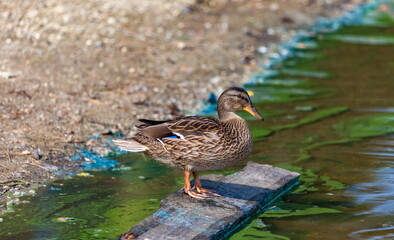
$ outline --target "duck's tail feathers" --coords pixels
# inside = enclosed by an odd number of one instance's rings
[[[120,140],[113,140],[114,144],[122,150],[126,151],[137,152],[143,152],[147,150],[148,148],[132,139],[122,140],[118,139]]]

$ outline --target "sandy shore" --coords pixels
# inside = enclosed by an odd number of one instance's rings
[[[95,141],[86,137],[102,133],[122,132],[127,135],[131,132],[138,118],[167,119],[180,114],[188,115],[198,112],[211,92],[218,94],[227,87],[245,83],[253,73],[259,69],[255,61],[257,54],[262,60],[277,49],[279,43],[289,40],[296,29],[307,28],[313,24],[318,17],[337,17],[354,4],[364,1],[275,0],[271,1],[241,0],[225,1],[183,0],[171,1],[157,0],[144,2],[133,0],[110,1],[104,0],[73,1],[59,0],[8,0],[0,2],[0,53],[0,201],[7,200],[7,196],[39,184],[44,184],[58,176],[53,173],[62,170],[78,170],[78,166],[70,158],[77,150],[75,146],[95,148]]]

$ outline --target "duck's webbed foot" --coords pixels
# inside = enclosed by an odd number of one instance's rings
[[[182,189],[185,193],[194,198],[199,199],[206,199],[214,197],[218,197],[222,196],[215,191],[208,189],[202,188],[202,185],[197,172],[192,172],[194,178],[195,186],[191,188],[190,179],[190,171],[184,171],[184,186]]]
[[[185,179],[184,180],[184,186],[182,189],[184,192],[193,198],[200,199],[206,199],[210,197],[211,196],[206,193],[202,192],[199,192],[194,186],[192,189],[190,182],[190,173],[189,171],[185,171],[184,174]]]
[[[211,196],[218,197],[222,196],[215,191],[210,189],[206,189],[201,187],[194,186],[193,189],[195,189],[198,193],[207,195],[211,197],[213,197]]]
[[[216,191],[208,189],[203,188],[197,172],[192,172],[193,174],[195,185],[193,188],[196,189],[197,192],[201,194],[205,194],[210,196],[213,197],[220,197],[221,195],[216,192]]]
[[[190,197],[198,199],[207,199],[211,197],[211,196],[205,193],[200,193],[194,190],[194,188],[191,189],[187,189],[189,190],[183,189],[185,193],[189,195]]]

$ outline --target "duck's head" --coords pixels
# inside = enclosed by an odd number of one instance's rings
[[[218,113],[220,119],[226,119],[230,117],[237,111],[243,110],[248,112],[255,117],[261,120],[264,120],[263,116],[257,111],[252,102],[247,91],[242,88],[238,87],[231,87],[223,92],[220,96],[218,100]]]

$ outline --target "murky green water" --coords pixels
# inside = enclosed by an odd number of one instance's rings
[[[261,84],[246,86],[255,93],[254,100],[261,102],[258,106],[267,120],[262,124],[256,121],[251,121],[255,142],[254,151],[248,160],[274,165],[300,172],[302,185],[295,192],[284,197],[269,210],[257,218],[249,225],[234,235],[231,239],[394,239],[394,40],[394,21],[389,15],[372,12],[366,19],[373,20],[374,26],[359,26],[347,27],[335,33],[319,37],[318,41],[312,40],[319,48],[295,50],[296,56],[274,67],[279,73]],[[123,168],[90,173],[95,177],[75,177],[70,180],[57,182],[35,197],[26,199],[31,203],[7,207],[15,211],[0,216],[4,220],[0,224],[0,239],[102,239],[113,238],[122,233],[157,209],[159,201],[182,186],[182,173],[161,165],[138,154],[120,156],[118,160],[123,163]],[[242,168],[238,166],[223,172],[229,173]]]

